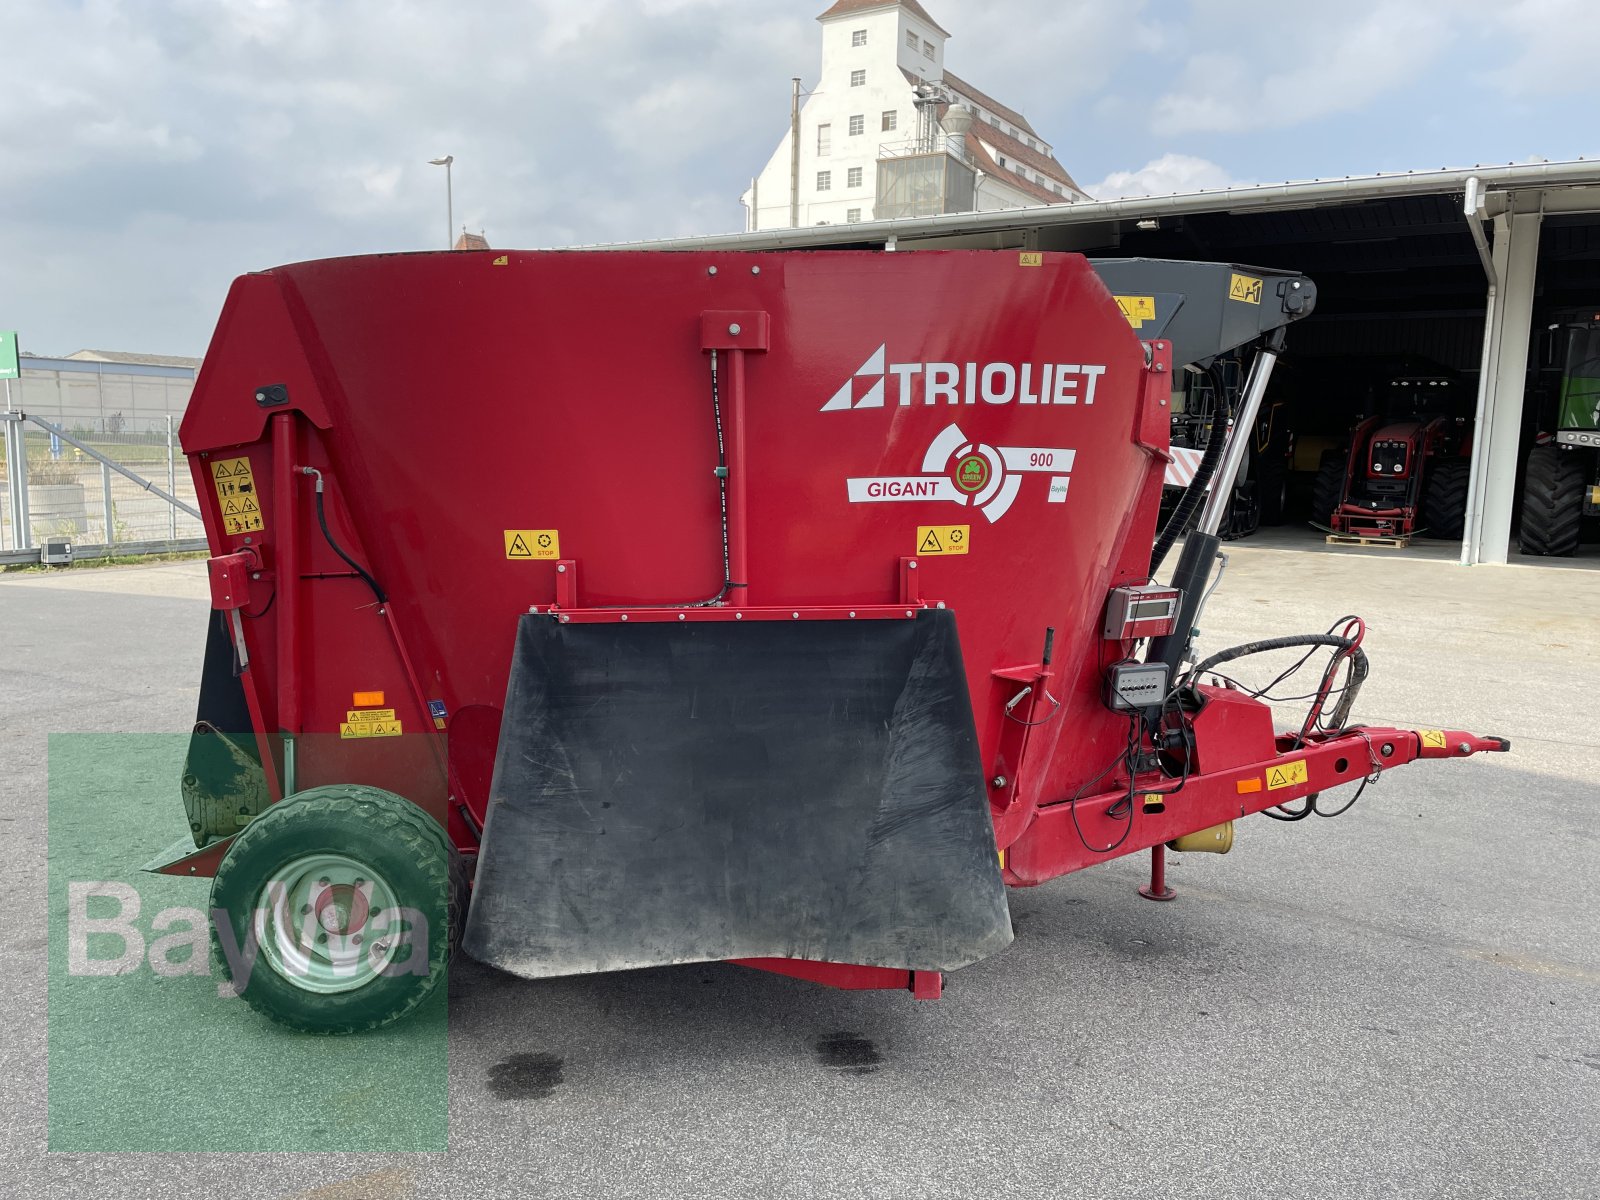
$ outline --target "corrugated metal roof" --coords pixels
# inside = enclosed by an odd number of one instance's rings
[[[859,223],[847,226],[814,226],[615,244],[590,248],[683,250],[816,248],[882,243],[889,238],[939,237],[1111,222],[1226,213],[1235,224],[1243,216],[1280,211],[1285,237],[1295,221],[1335,223],[1352,219],[1381,223],[1400,219],[1396,214],[1366,213],[1354,218],[1339,214],[1355,202],[1366,200],[1398,201],[1397,214],[1420,214],[1437,222],[1461,222],[1458,196],[1472,176],[1490,191],[1600,186],[1600,160],[1579,160],[1413,171],[1297,181],[1202,192],[1048,205],[1020,209]],[[1302,211],[1328,208],[1326,215]]]
[[[81,349],[65,357],[73,360],[106,363],[152,366],[178,367],[194,369],[200,365],[200,359],[191,357],[142,353]]]

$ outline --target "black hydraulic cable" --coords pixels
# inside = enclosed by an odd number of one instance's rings
[[[681,606],[692,608],[717,606],[722,604],[734,586],[731,575],[731,562],[728,499],[729,470],[726,456],[725,433],[720,404],[720,393],[718,353],[714,348],[710,353],[711,394],[717,442],[717,465],[715,474],[719,482],[723,583],[718,593],[707,599]]]
[[[336,555],[352,568],[355,573],[366,582],[380,605],[387,603],[387,596],[372,576],[346,552],[334,538],[330,531],[325,512],[323,482],[319,473],[317,477],[315,492],[315,506],[318,522],[325,539]]]
[[[1325,646],[1336,647],[1342,650],[1354,650],[1353,658],[1359,657],[1364,665],[1365,657],[1355,644],[1355,639],[1328,634],[1301,634],[1258,640],[1219,651],[1198,663],[1186,674],[1195,679],[1215,666],[1238,658],[1274,650],[1310,646]]]
[[[1150,574],[1153,578],[1176,540],[1184,533],[1203,501],[1207,488],[1223,455],[1227,440],[1228,407],[1225,402],[1224,375],[1219,364],[1215,363],[1209,370],[1213,388],[1214,402],[1206,448],[1195,474],[1158,538],[1152,554]]]

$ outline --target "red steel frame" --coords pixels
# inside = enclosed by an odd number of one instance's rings
[[[1134,647],[1100,638],[1101,609],[1110,587],[1144,582],[1167,456],[1171,347],[1139,341],[1090,267],[1077,255],[1022,256],[964,252],[905,255],[422,254],[304,264],[237,281],[182,430],[214,554],[213,569],[246,570],[248,587],[218,602],[244,617],[244,691],[274,799],[285,791],[280,765],[292,746],[293,786],[366,781],[412,798],[470,854],[480,838],[515,618],[528,611],[565,622],[901,620],[946,604],[957,613],[1004,881],[1026,887],[1127,854],[1153,850],[1152,893],[1165,892],[1160,848],[1173,839],[1410,762],[1505,748],[1465,732],[1366,728],[1301,738],[1274,733],[1267,706],[1225,686],[1201,685],[1190,774],[1112,773],[1085,795],[1087,783],[1126,743],[1129,719],[1100,702],[1101,671]],[[890,505],[845,503],[843,477],[916,471],[936,430],[954,420],[973,447],[1060,447],[1067,465],[1055,484],[1023,474],[1014,511],[996,519],[942,499]],[[543,338],[535,405],[520,363],[487,356],[467,364],[477,420],[498,420],[504,436],[478,443],[441,412],[425,381],[390,349],[432,338],[479,344]],[[939,995],[939,973],[753,958],[741,964],[848,988],[906,987],[921,999]],[[229,534],[209,465],[235,456],[249,459],[263,494],[264,529]],[[706,597],[722,578],[720,495],[706,456],[710,359],[716,358],[726,451],[726,586],[722,604],[661,603],[661,596]],[[409,736],[347,742],[336,732],[355,691],[380,691]],[[965,365],[989,385],[1011,373],[1013,403],[939,401],[919,373]],[[562,556],[538,563],[508,562],[499,531],[524,526],[558,529]],[[960,524],[972,529],[970,554],[932,558],[908,553],[915,526]],[[871,379],[874,361],[880,390],[897,378],[901,401],[819,406],[851,373]],[[1070,400],[1029,399],[1026,371],[1081,371],[1095,363]],[[315,520],[315,478],[332,538],[385,585],[382,600],[333,550]],[[904,298],[940,290],[968,297],[970,312],[926,312]],[[555,448],[556,483],[530,467],[521,429]],[[224,841],[168,866],[170,873],[214,874]],[[1152,790],[1168,791],[1162,810],[1109,815],[1122,801]],[[617,360],[615,335],[585,329],[625,328],[630,355],[615,383],[596,382]],[[265,410],[250,399],[267,382],[283,387],[287,403]],[[1057,631],[1054,655],[1041,655],[1046,628]]]

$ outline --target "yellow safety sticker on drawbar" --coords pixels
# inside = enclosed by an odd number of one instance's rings
[[[1286,763],[1270,768],[1266,774],[1268,790],[1275,790],[1308,783],[1308,773],[1306,761],[1302,759]]]
[[[1148,320],[1154,320],[1156,316],[1154,300],[1154,296],[1131,296],[1114,297],[1123,314],[1133,328],[1138,329]]]
[[[1025,267],[1035,267],[1042,266],[1044,261],[1042,252],[1019,252],[1019,265]]]
[[[917,526],[917,547],[915,553],[920,556],[965,555],[970,551],[970,525]]]
[[[398,736],[402,735],[402,722],[398,720],[351,723],[342,723],[340,727],[341,739],[351,739]]]
[[[1263,287],[1263,279],[1233,273],[1230,280],[1229,298],[1233,300],[1256,305],[1261,303]]]
[[[1445,748],[1447,744],[1444,731],[1440,730],[1419,730],[1421,743],[1424,747],[1439,748]]]
[[[559,536],[556,530],[509,530],[504,530],[505,557],[509,560],[555,560],[560,557]]]
[[[234,535],[264,530],[264,522],[250,462],[246,456],[212,462],[211,469],[219,502],[225,534]]]
[[[382,723],[396,722],[395,709],[387,709],[357,709],[347,710],[347,722],[351,724]]]
[[[1292,787],[1309,782],[1310,776],[1306,772],[1306,760],[1297,757],[1293,762],[1267,767],[1267,791],[1275,792],[1282,787]]]

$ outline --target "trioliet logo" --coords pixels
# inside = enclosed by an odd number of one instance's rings
[[[886,344],[881,344],[824,404],[821,412],[883,408],[892,403],[903,408],[918,403],[925,405],[1074,405],[1093,405],[1098,381],[1106,370],[1105,364],[978,362],[886,362]]]

